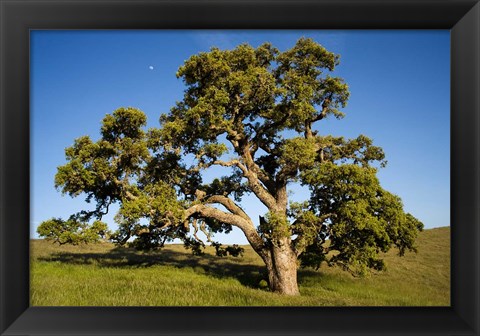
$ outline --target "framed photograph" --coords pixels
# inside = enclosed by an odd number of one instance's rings
[[[1,1],[0,163],[0,331],[2,335],[79,334],[286,334],[355,335],[367,334],[428,335],[479,335],[479,145],[480,6],[477,1],[372,2],[288,1],[189,1],[181,2],[153,1]],[[91,264],[113,279],[142,278],[159,286],[199,280],[201,285],[168,290],[177,299],[124,295],[91,272]],[[376,281],[347,278],[384,270],[383,258],[404,270]],[[431,277],[423,282],[407,281],[409,268],[421,264],[435,272],[417,276]],[[296,272],[299,264],[310,267],[333,266],[333,272],[320,269],[332,282],[314,282],[319,273],[304,271]],[[81,251],[66,247],[106,238],[118,244],[116,249],[106,243]],[[198,258],[166,245],[162,252],[136,252],[182,241]],[[90,201],[72,207],[52,194],[61,192]],[[199,172],[215,166],[228,169],[230,176],[216,171],[199,179]],[[332,283],[341,276],[349,296],[342,296]],[[394,169],[380,176],[381,188],[376,175],[391,157]],[[418,254],[415,265],[408,258],[418,245],[431,254]],[[172,272],[154,280],[152,264]],[[386,115],[358,115],[371,105]],[[246,201],[244,194],[256,196],[266,211]],[[406,253],[406,263],[400,264],[390,249]],[[69,281],[86,290],[75,293],[66,288]],[[410,158],[410,164],[395,165],[396,157]],[[249,263],[236,262],[234,257],[245,253]],[[341,229],[345,223],[356,230],[344,233]],[[164,49],[148,47],[153,39]],[[219,262],[210,261],[214,254],[225,258]],[[249,106],[253,102],[263,105],[261,111]],[[383,281],[382,293],[371,291]],[[224,113],[221,121],[211,109]],[[105,216],[117,227],[102,222]],[[143,265],[133,273],[133,263]],[[321,297],[335,291],[335,298]],[[233,228],[232,239],[224,238]],[[420,284],[412,291],[409,283]],[[29,241],[41,237],[50,241]],[[348,125],[349,112],[355,115]],[[162,90],[159,98],[153,88]]]

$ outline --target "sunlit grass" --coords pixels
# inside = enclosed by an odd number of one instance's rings
[[[144,253],[117,247],[107,243],[79,246],[58,246],[42,240],[32,241],[31,262],[31,305],[36,306],[251,306],[445,306],[450,305],[450,228],[440,228],[423,231],[418,240],[419,254],[409,253],[401,259],[394,250],[385,255],[388,271],[363,278],[355,278],[340,269],[324,265],[318,270],[299,270],[300,297],[285,297],[260,288],[259,284],[262,279],[266,279],[265,270],[259,257],[246,245],[243,258],[220,258],[213,256],[213,249],[209,249],[204,256],[196,257],[179,245],[170,245],[156,253]]]

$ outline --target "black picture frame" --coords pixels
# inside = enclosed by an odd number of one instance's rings
[[[375,1],[369,0],[306,1],[192,0],[103,0],[99,1],[57,0],[0,0],[1,43],[0,48],[0,321],[0,335],[248,335],[479,335],[480,271],[479,207],[480,81],[480,6],[478,1],[466,0]],[[30,167],[29,144],[29,30],[34,29],[268,29],[449,29],[451,33],[451,218],[452,267],[451,307],[368,307],[302,307],[247,307],[154,307],[29,307],[29,189]]]

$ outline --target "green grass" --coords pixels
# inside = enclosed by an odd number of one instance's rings
[[[264,268],[260,259],[249,246],[245,246],[245,255],[241,258],[226,257],[222,258],[215,257],[212,249],[208,249],[206,255],[199,257],[193,256],[180,245],[170,245],[155,253],[143,253],[105,243],[82,246],[58,246],[42,240],[33,240],[31,247],[31,305],[36,306],[250,306],[450,306],[450,228],[429,229],[421,233],[417,242],[419,249],[418,254],[408,253],[403,258],[397,257],[397,251],[393,250],[386,254],[387,271],[364,278],[355,278],[338,268],[323,265],[318,271],[299,270],[300,297],[285,297],[260,288],[259,284],[262,279],[266,279]]]

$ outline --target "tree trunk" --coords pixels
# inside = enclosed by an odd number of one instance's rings
[[[287,239],[282,239],[282,241],[277,244],[273,244],[270,251],[271,258],[266,263],[269,281],[269,286],[272,291],[275,292],[286,295],[299,295],[299,292],[297,282],[297,259],[296,255],[290,246],[290,244],[287,244]]]

